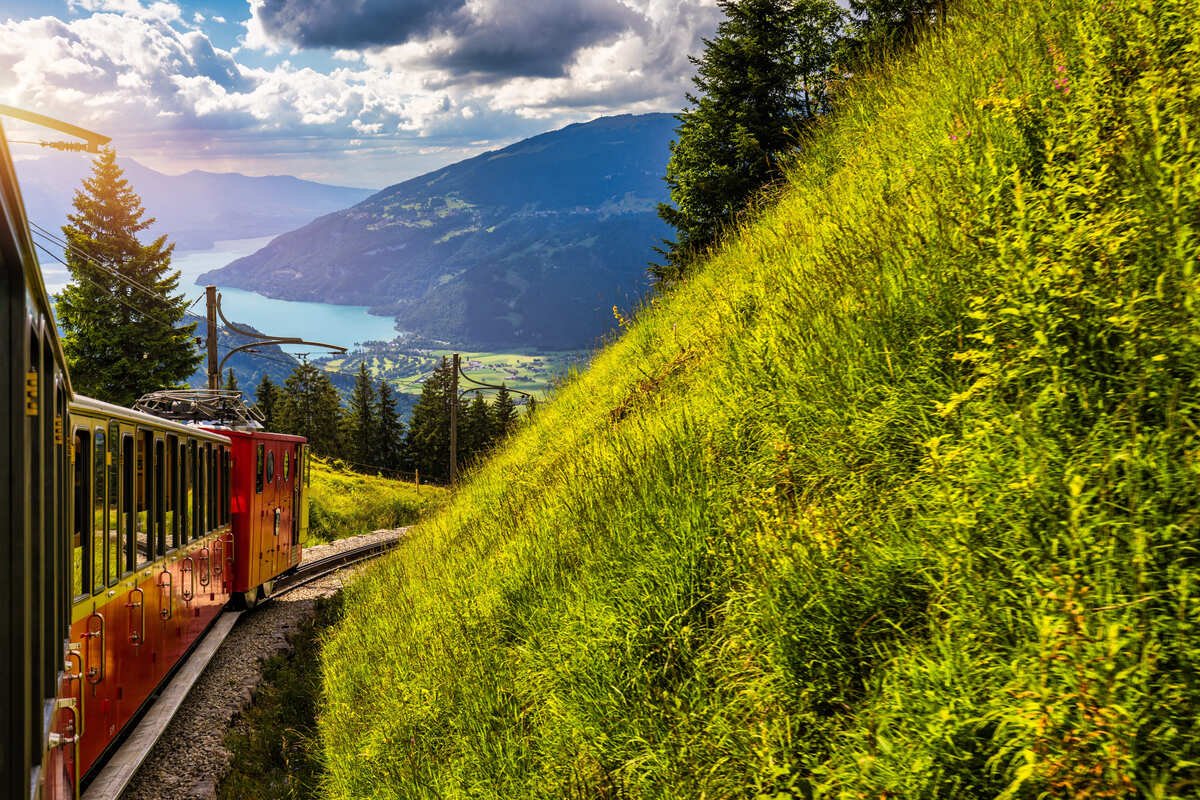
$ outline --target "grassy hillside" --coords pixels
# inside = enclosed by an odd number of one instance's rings
[[[1188,0],[1003,2],[966,0],[950,25],[887,75],[863,78],[797,164],[784,195],[677,291],[655,302],[398,553],[348,590],[346,619],[325,648],[323,735],[330,797],[797,797],[898,798],[1194,796],[1200,789],[1200,592],[1198,236],[1200,225],[1200,14]]]
[[[445,501],[448,496],[447,489],[430,485],[418,486],[412,483],[354,472],[335,461],[313,457],[311,465],[311,479],[309,495],[310,511],[310,536],[316,541],[326,541],[370,532],[374,530],[410,525]]]

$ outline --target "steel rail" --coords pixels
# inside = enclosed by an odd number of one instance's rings
[[[277,598],[289,592],[353,565],[376,558],[397,547],[401,537],[397,536],[392,538],[374,542],[309,562],[298,565],[296,571],[277,580],[268,599]]]

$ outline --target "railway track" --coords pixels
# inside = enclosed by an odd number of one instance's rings
[[[289,592],[353,565],[375,558],[396,547],[399,540],[398,536],[392,539],[374,542],[298,565],[295,571],[282,577],[276,581],[269,599],[281,597]]]
[[[221,615],[145,711],[140,721],[120,746],[108,759],[82,794],[83,800],[118,800],[137,774],[139,769],[184,703],[191,689],[218,653],[223,642],[246,611],[228,611]],[[400,538],[399,534],[390,538],[373,541],[300,564],[293,572],[278,579],[274,584],[267,601],[276,599],[346,568],[374,559],[396,547]]]

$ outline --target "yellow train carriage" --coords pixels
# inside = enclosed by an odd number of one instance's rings
[[[70,402],[70,455],[67,518],[71,551],[71,643],[75,668],[71,684],[83,724],[78,743],[75,776],[86,776],[124,727],[216,617],[229,599],[233,572],[229,509],[230,465],[228,437],[80,396]]]

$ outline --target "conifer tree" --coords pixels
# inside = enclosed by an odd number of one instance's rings
[[[63,347],[76,391],[125,406],[147,392],[178,385],[192,374],[203,358],[195,343],[195,323],[181,325],[188,302],[178,291],[179,271],[169,269],[173,248],[162,235],[144,246],[137,236],[153,224],[117,162],[114,150],[105,148],[93,163],[93,172],[74,195],[74,210],[63,229],[67,242],[66,261],[72,278],[57,300],[58,319],[64,333]]]
[[[346,457],[361,468],[365,469],[372,465],[377,448],[377,411],[375,390],[364,360],[356,376],[348,411],[344,418],[345,435],[343,441]]]
[[[502,440],[514,429],[517,421],[517,411],[510,392],[506,389],[506,384],[502,382],[501,387],[497,394],[492,406],[492,425],[493,435],[496,441]]]
[[[666,263],[652,265],[651,272],[660,283],[682,277],[691,261],[714,244],[724,227],[732,224],[756,193],[782,175],[781,158],[796,145],[801,127],[827,108],[826,78],[843,18],[835,0],[717,0],[726,17],[701,57],[692,59],[699,71],[693,80],[698,93],[686,96],[692,107],[679,114],[678,140],[672,142],[666,177],[672,202],[659,205],[659,215],[676,229],[676,238],[660,251]]]
[[[376,441],[376,450],[373,462],[391,471],[399,470],[406,457],[403,451],[404,443],[404,426],[398,416],[395,395],[387,381],[380,381],[378,392],[378,433]]]
[[[460,460],[464,465],[480,458],[491,449],[495,437],[491,410],[481,393],[476,392],[474,397],[462,415],[463,421],[459,438]]]
[[[411,467],[420,471],[423,479],[445,482],[449,480],[449,439],[450,405],[453,393],[453,366],[448,358],[443,357],[441,364],[424,382],[421,395],[413,409],[409,424],[407,444]]]
[[[276,409],[279,398],[279,390],[268,374],[264,374],[255,391],[255,406],[262,414],[264,419],[263,424],[265,430],[272,431],[277,429]]]
[[[224,387],[226,390],[237,391],[239,387],[236,377],[232,368],[232,367],[227,370],[227,376]]]
[[[342,454],[339,432],[342,413],[339,394],[329,378],[311,364],[303,363],[296,368],[286,381],[283,388],[283,395],[277,405],[279,431],[306,437],[313,452],[327,456],[338,456]]]
[[[911,44],[922,28],[945,16],[945,0],[850,0],[849,4],[852,17],[852,31],[848,48],[857,56],[883,53],[898,45]]]

